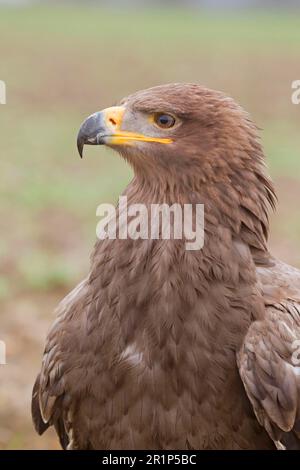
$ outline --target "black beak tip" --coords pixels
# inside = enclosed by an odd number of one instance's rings
[[[77,141],[77,146],[78,152],[80,156],[81,159],[83,156],[84,140],[78,136]]]
[[[100,145],[100,142],[97,136],[103,134],[103,127],[102,122],[103,118],[101,112],[97,112],[92,115],[85,120],[82,124],[79,130],[77,137],[77,147],[79,154],[82,159],[83,155],[83,149],[85,144],[90,145]]]

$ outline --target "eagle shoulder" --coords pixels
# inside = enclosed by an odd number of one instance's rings
[[[265,318],[252,324],[249,329],[237,357],[240,375],[249,399],[259,422],[266,430],[278,448],[300,449],[300,271],[274,259],[271,267],[257,268],[258,281],[265,300]]]

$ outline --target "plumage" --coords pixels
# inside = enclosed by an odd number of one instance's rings
[[[170,84],[142,91],[122,100],[120,107],[93,115],[82,125],[78,138],[78,150],[82,154],[84,143],[105,144],[115,149],[133,166],[135,176],[124,192],[130,204],[144,204],[148,209],[152,203],[205,204],[205,244],[201,250],[187,251],[184,239],[106,239],[97,241],[92,255],[89,276],[59,304],[56,320],[48,335],[41,370],[33,390],[32,413],[37,432],[43,433],[49,425],[54,425],[63,448],[76,449],[264,449],[300,447],[300,369],[294,360],[295,342],[300,336],[300,272],[276,260],[269,252],[267,246],[269,209],[275,207],[275,196],[272,183],[265,172],[263,151],[254,125],[247,114],[230,98],[195,84]],[[161,129],[152,122],[159,112],[175,117],[175,127]]]

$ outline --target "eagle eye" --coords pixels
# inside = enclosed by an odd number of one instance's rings
[[[174,126],[176,121],[174,117],[168,114],[162,113],[156,113],[154,116],[154,120],[155,124],[161,128],[168,129]]]

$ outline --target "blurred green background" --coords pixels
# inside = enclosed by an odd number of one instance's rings
[[[0,105],[1,150],[0,287],[1,316],[0,337],[7,344],[7,365],[0,367],[0,448],[57,448],[56,439],[51,431],[40,439],[32,429],[29,406],[32,383],[39,367],[46,332],[53,319],[53,311],[56,304],[88,271],[90,253],[95,239],[96,207],[100,202],[114,202],[131,177],[131,169],[117,155],[103,148],[92,147],[85,149],[85,158],[80,161],[76,149],[76,137],[81,121],[92,112],[114,104],[124,96],[139,89],[163,83],[183,81],[196,82],[221,90],[232,96],[248,110],[260,128],[269,168],[275,181],[279,200],[278,211],[272,218],[271,246],[275,255],[300,267],[300,223],[299,210],[300,188],[300,107],[291,103],[291,82],[300,78],[300,15],[292,12],[251,10],[210,11],[174,8],[143,10],[134,7],[108,9],[80,4],[65,6],[33,6],[21,8],[0,7],[0,79],[7,83],[7,105]]]

